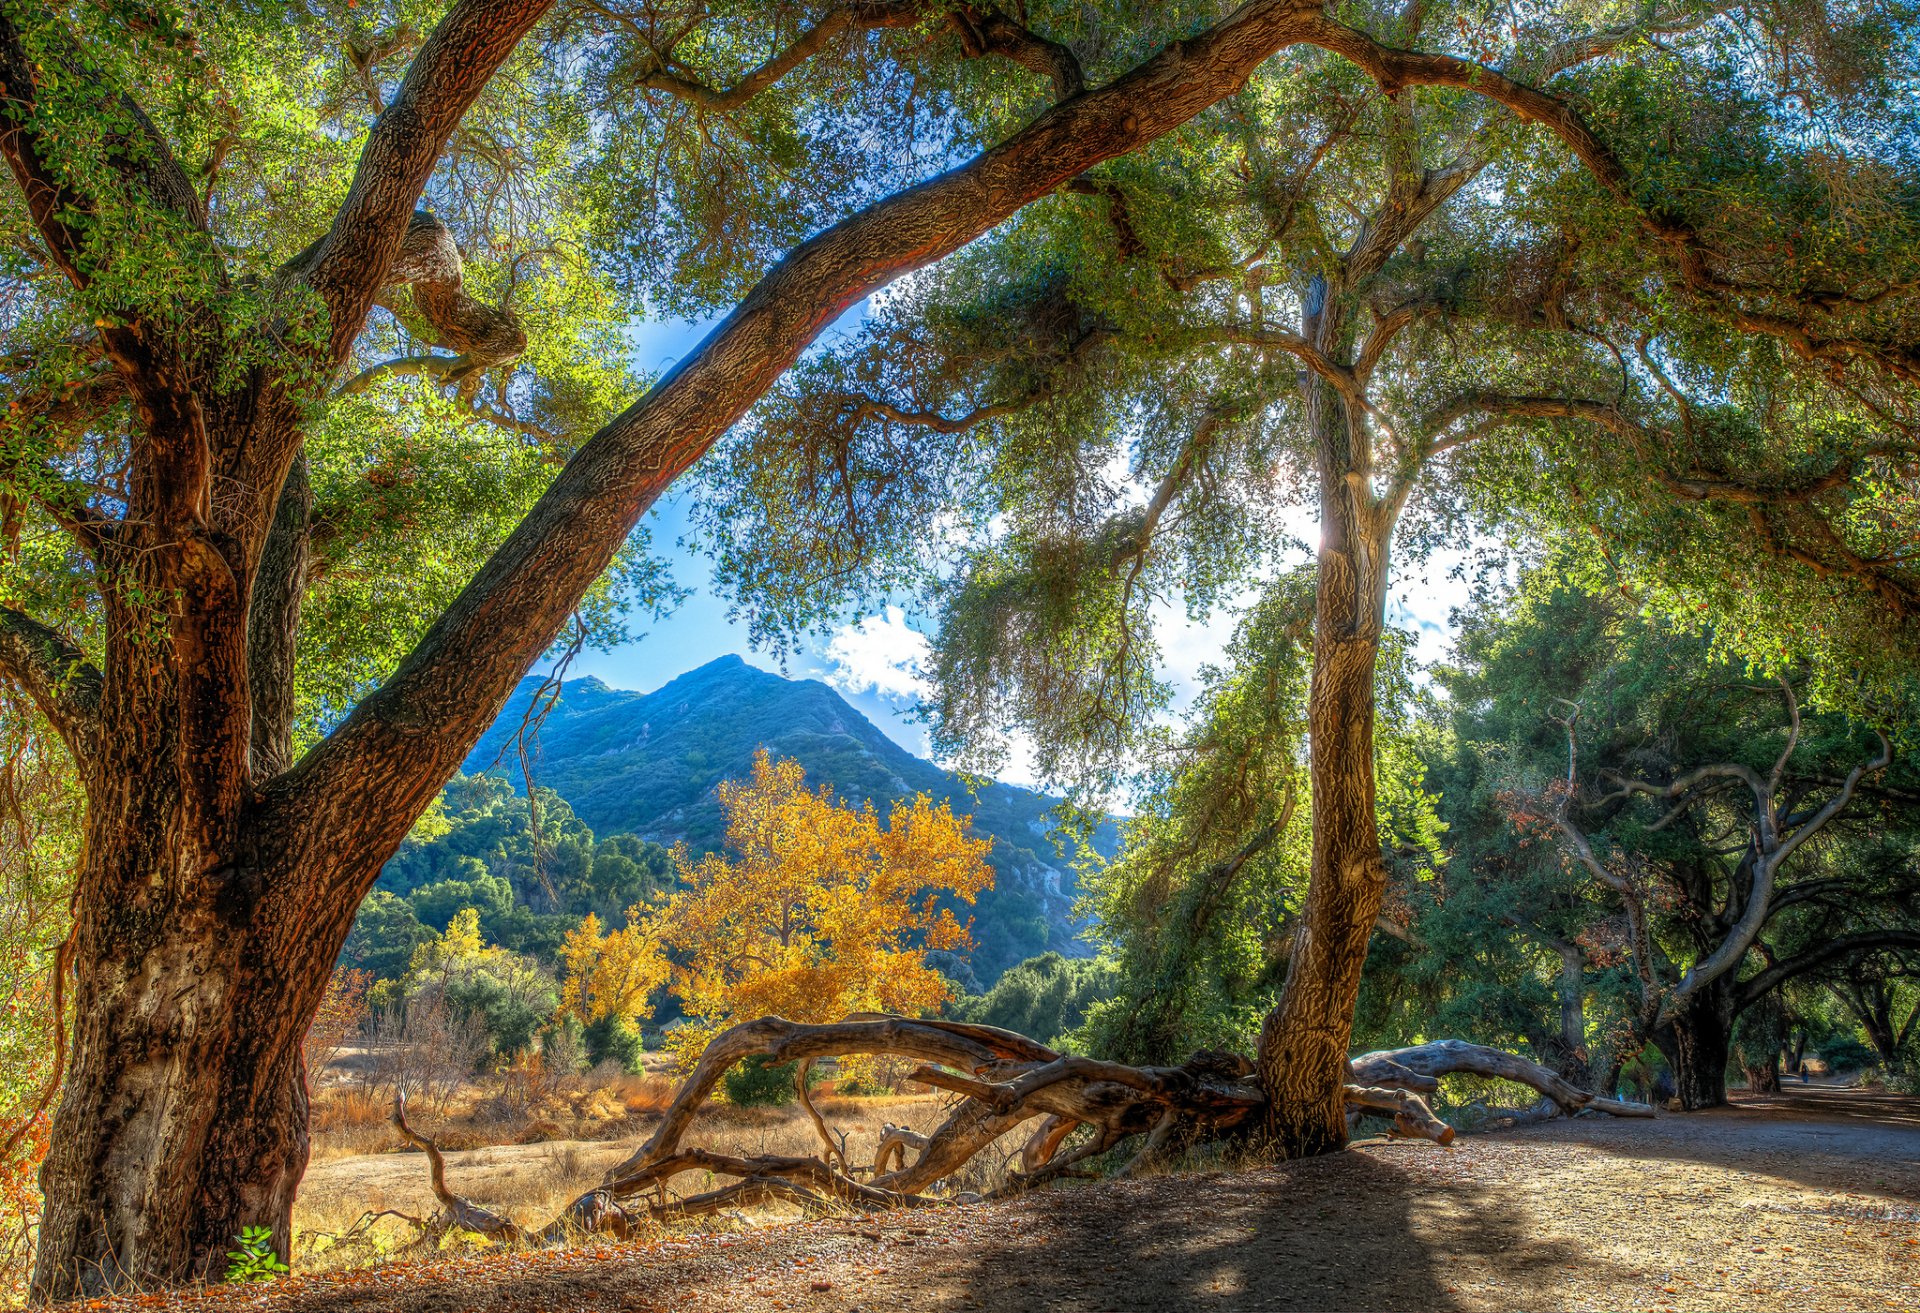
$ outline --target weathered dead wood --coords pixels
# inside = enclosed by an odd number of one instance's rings
[[[814,1059],[808,1057],[797,1064],[795,1072],[796,1097],[812,1123],[822,1143],[826,1160],[830,1166],[837,1158],[839,1171],[846,1175],[851,1175],[844,1151],[834,1140],[824,1119],[813,1104],[809,1087],[809,1079]]]
[[[392,1123],[403,1139],[426,1154],[429,1162],[431,1188],[451,1228],[473,1232],[506,1243],[519,1243],[525,1239],[525,1233],[511,1220],[451,1192],[446,1183],[444,1158],[435,1141],[414,1131],[405,1120],[405,1094],[395,1095],[391,1117]]]
[[[1021,1150],[1021,1171],[1031,1173],[1052,1160],[1065,1138],[1081,1123],[1068,1118],[1050,1115],[1034,1132]]]
[[[907,1151],[912,1150],[916,1156],[923,1155],[929,1143],[929,1138],[908,1128],[884,1122],[872,1170],[874,1176],[878,1178],[897,1170],[904,1170],[908,1163]]]
[[[1430,1090],[1437,1087],[1439,1077],[1451,1074],[1471,1074],[1510,1080],[1530,1086],[1570,1114],[1589,1108],[1623,1117],[1654,1117],[1652,1105],[1602,1097],[1572,1085],[1550,1069],[1512,1053],[1459,1040],[1442,1040],[1408,1048],[1368,1053],[1351,1060],[1352,1080],[1366,1086]],[[1420,1084],[1408,1084],[1409,1076]]]
[[[873,1015],[813,1026],[769,1016],[734,1027],[711,1041],[649,1142],[545,1227],[533,1232],[450,1191],[438,1146],[406,1125],[403,1099],[395,1102],[394,1124],[429,1157],[432,1185],[449,1228],[472,1231],[507,1244],[544,1245],[589,1231],[626,1236],[641,1219],[668,1221],[764,1203],[783,1203],[808,1211],[924,1208],[979,1199],[972,1193],[930,1194],[1001,1137],[1028,1121],[1039,1121],[1019,1152],[1019,1170],[988,1198],[1005,1197],[1088,1171],[1081,1166],[1139,1135],[1146,1140],[1120,1173],[1139,1171],[1173,1144],[1219,1139],[1261,1127],[1268,1107],[1250,1060],[1238,1054],[1202,1051],[1178,1067],[1141,1067],[1059,1054],[1013,1033],[961,1023]],[[1456,1134],[1424,1101],[1443,1075],[1464,1072],[1522,1081],[1566,1108],[1624,1108],[1622,1115],[1651,1115],[1644,1106],[1599,1099],[1519,1056],[1457,1040],[1354,1058],[1342,1096],[1348,1110],[1388,1114],[1395,1134],[1450,1144]],[[805,1087],[810,1065],[819,1058],[876,1055],[921,1059],[912,1079],[960,1095],[944,1123],[928,1136],[891,1124],[884,1125],[869,1182],[854,1180],[843,1149]],[[737,1157],[683,1144],[696,1114],[734,1064],[754,1057],[798,1064],[795,1089],[822,1145],[821,1155]],[[668,1183],[689,1170],[732,1179],[729,1184],[688,1198],[670,1199]],[[1066,1150],[1068,1136],[1084,1125],[1089,1135]]]
[[[1350,1109],[1356,1107],[1390,1114],[1393,1118],[1393,1134],[1409,1138],[1425,1138],[1443,1146],[1450,1145],[1455,1138],[1456,1130],[1436,1116],[1419,1095],[1409,1090],[1347,1084],[1344,1088],[1344,1099]]]

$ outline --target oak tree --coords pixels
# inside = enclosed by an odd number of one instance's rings
[[[1160,137],[1240,88],[1268,57],[1329,21],[1293,0],[1256,0],[1219,14],[1116,7],[1117,23],[1089,25],[1083,8],[942,3],[577,5],[536,0],[212,5],[11,3],[0,15],[0,149],[11,174],[0,523],[15,555],[0,602],[0,673],[29,694],[74,757],[88,800],[75,906],[73,1059],[54,1124],[33,1290],[39,1300],[204,1276],[244,1226],[269,1226],[281,1254],[308,1147],[300,1047],[358,903],[412,824],[624,547],[644,512],[845,309],[907,272],[939,260],[1096,165]],[[701,345],[643,393],[616,368],[621,310],[637,302],[729,312]],[[520,502],[507,516],[439,515],[443,489],[490,505],[489,478]],[[447,526],[447,556],[419,552],[427,524]]]
[[[1908,32],[1891,12],[1681,4],[1494,12],[1470,5],[1316,13],[1298,51],[1189,132],[1071,180],[1068,204],[1039,208],[891,298],[858,338],[802,364],[733,446],[734,460],[709,465],[722,574],[772,634],[823,622],[855,591],[920,592],[939,623],[932,662],[941,742],[977,753],[1010,726],[1031,732],[1043,770],[1098,787],[1112,782],[1168,692],[1156,669],[1155,604],[1204,614],[1258,593],[1287,563],[1291,502],[1315,520],[1316,608],[1307,719],[1313,831],[1304,920],[1260,1053],[1275,1138],[1292,1153],[1344,1142],[1343,1069],[1362,968],[1388,888],[1376,803],[1375,684],[1394,552],[1455,539],[1467,522],[1512,539],[1544,531],[1579,531],[1664,609],[1723,616],[1722,642],[1765,663],[1818,654],[1823,690],[1839,703],[1848,670],[1891,679],[1915,651],[1912,394],[1920,320],[1910,206],[1912,122],[1880,118],[1915,65]]]

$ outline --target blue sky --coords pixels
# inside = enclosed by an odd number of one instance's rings
[[[608,652],[583,652],[570,667],[569,677],[592,675],[617,688],[651,691],[683,673],[729,653],[787,677],[824,679],[907,750],[929,757],[926,728],[910,716],[917,704],[915,660],[925,649],[916,619],[893,607],[881,615],[855,616],[828,638],[804,640],[783,664],[751,648],[745,626],[730,619],[727,603],[714,592],[710,565],[703,556],[678,545],[687,527],[689,503],[685,494],[664,499],[649,516],[656,551],[671,560],[678,583],[692,592],[675,612],[640,638]],[[1465,586],[1448,576],[1457,555],[1438,552],[1430,562],[1399,570],[1389,605],[1390,622],[1418,629],[1422,661],[1444,657],[1452,637],[1449,610],[1465,601]],[[1177,705],[1184,705],[1195,691],[1201,665],[1217,662],[1234,620],[1224,615],[1199,625],[1189,622],[1178,606],[1166,606],[1155,615],[1164,654],[1164,672],[1176,689]],[[699,341],[709,325],[656,320],[629,328],[638,367],[649,373],[662,372]],[[1003,778],[1018,784],[1034,783],[1017,747]],[[864,320],[865,303],[850,310],[835,328]],[[1313,521],[1306,519],[1291,528],[1304,541],[1315,536]]]

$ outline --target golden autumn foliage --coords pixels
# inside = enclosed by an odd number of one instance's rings
[[[565,937],[560,953],[567,967],[560,1008],[586,1025],[612,1015],[640,1020],[652,1015],[651,994],[668,979],[669,968],[653,926],[638,907],[629,913],[630,925],[603,935],[599,918],[591,913]]]
[[[675,963],[672,984],[689,1020],[670,1040],[683,1061],[691,1062],[712,1035],[736,1021],[769,1014],[804,1022],[828,1022],[865,1010],[921,1015],[946,1001],[949,985],[926,961],[927,951],[964,951],[972,946],[967,927],[938,905],[944,894],[969,903],[993,882],[985,857],[992,841],[971,838],[968,820],[922,796],[894,805],[884,826],[871,806],[856,809],[837,803],[830,789],[810,790],[797,762],[772,760],[763,750],[756,758],[751,780],[721,784],[720,798],[728,818],[727,855],[712,854],[694,863],[683,850],[674,854],[682,890],[646,919]]]

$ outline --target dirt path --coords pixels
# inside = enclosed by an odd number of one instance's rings
[[[1369,1143],[1340,1155],[1242,1173],[1183,1175],[1074,1188],[1002,1205],[769,1227],[755,1232],[531,1256],[395,1266],[338,1277],[295,1280],[255,1292],[218,1292],[193,1306],[313,1313],[572,1313],[681,1309],[702,1313],[787,1309],[868,1313],[898,1310],[1110,1310],[1405,1309],[1920,1309],[1920,1101],[1814,1087],[1720,1111],[1646,1121],[1581,1119],[1462,1138],[1452,1151],[1417,1143]]]

